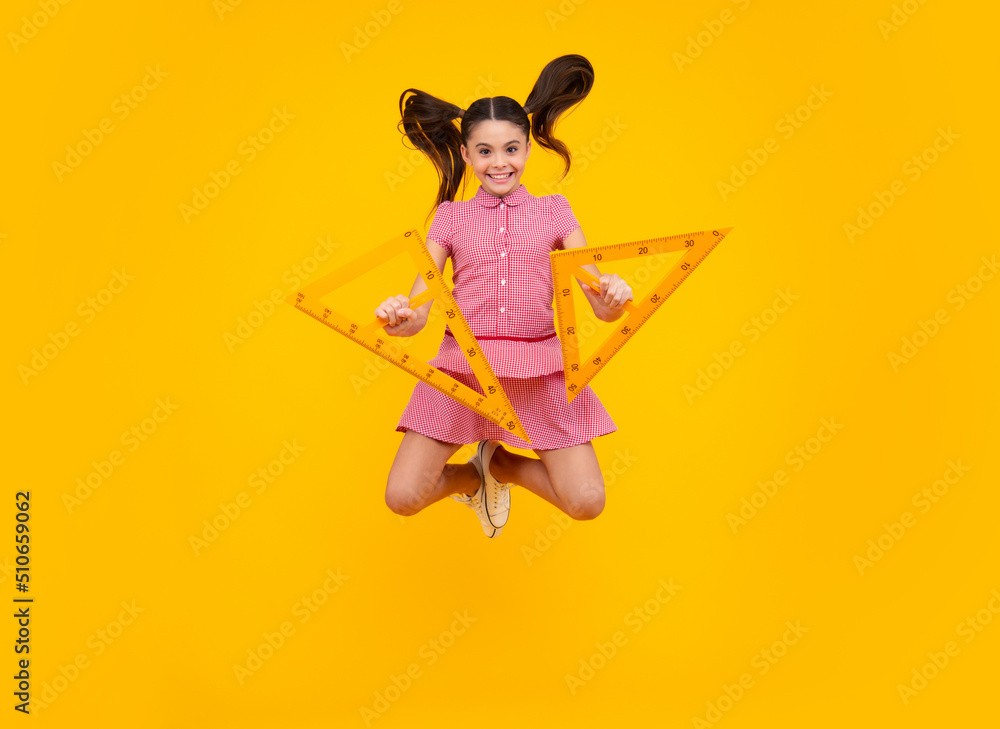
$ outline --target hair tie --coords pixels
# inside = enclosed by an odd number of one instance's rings
[[[522,107],[526,114],[530,114],[531,112],[527,106],[524,106]]]
[[[464,117],[465,110],[459,108],[458,113],[458,117],[460,118]]]

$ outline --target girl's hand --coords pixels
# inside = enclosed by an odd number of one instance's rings
[[[417,313],[408,307],[409,301],[408,297],[401,295],[387,298],[375,311],[375,316],[381,319],[387,319],[389,323],[382,328],[388,336],[409,336],[416,333],[420,328],[417,324]]]
[[[628,301],[632,300],[632,289],[616,274],[604,273],[599,276],[599,290],[588,284],[588,288],[598,296],[608,308],[615,310],[621,309]]]

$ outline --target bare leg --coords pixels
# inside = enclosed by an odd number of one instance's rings
[[[448,464],[447,460],[461,448],[461,444],[451,444],[429,438],[409,429],[405,432],[388,476],[385,497],[386,504],[395,513],[407,516],[415,514],[427,506],[454,493],[475,494],[482,482],[474,464]]]
[[[498,481],[519,485],[541,497],[575,519],[593,519],[602,512],[605,501],[604,483],[593,445],[588,442],[577,446],[551,450],[535,450],[541,459],[526,458],[498,446],[490,464],[490,472]]]

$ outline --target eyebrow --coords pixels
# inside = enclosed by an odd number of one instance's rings
[[[477,147],[481,146],[485,146],[487,147],[491,146],[489,144],[484,142],[481,142],[476,145]],[[519,144],[519,140],[512,140],[507,143],[507,145],[518,144]]]

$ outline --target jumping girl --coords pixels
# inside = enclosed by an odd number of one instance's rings
[[[568,174],[571,159],[567,147],[552,134],[559,116],[589,95],[595,73],[587,58],[573,54],[554,59],[543,69],[524,105],[507,96],[478,99],[465,110],[417,89],[408,89],[400,96],[401,132],[431,159],[440,176],[435,215],[427,236],[427,248],[442,272],[449,255],[453,257],[453,295],[529,436],[529,444],[423,382],[418,382],[395,430],[405,433],[388,475],[385,501],[393,512],[408,516],[447,496],[473,508],[488,538],[499,536],[508,516],[511,484],[524,487],[576,519],[593,519],[604,509],[604,484],[591,439],[616,431],[616,425],[588,385],[567,405],[561,348],[555,332],[550,251],[585,247],[586,241],[566,198],[560,194],[534,197],[520,181],[531,151],[531,138],[562,156]],[[383,329],[390,336],[413,336],[425,326],[431,302],[410,310],[408,301],[428,287],[418,275],[409,295],[389,297],[374,312],[389,323]],[[580,284],[598,319],[614,322],[633,293],[617,274],[603,273],[592,265],[583,267],[600,279],[600,290]],[[482,394],[480,387],[452,334],[447,329],[438,353],[429,363]],[[454,200],[467,164],[481,184],[475,196],[467,201]],[[465,464],[446,463],[463,444],[478,442],[477,453]],[[538,458],[528,458],[504,449],[499,441],[514,447],[533,450]]]

